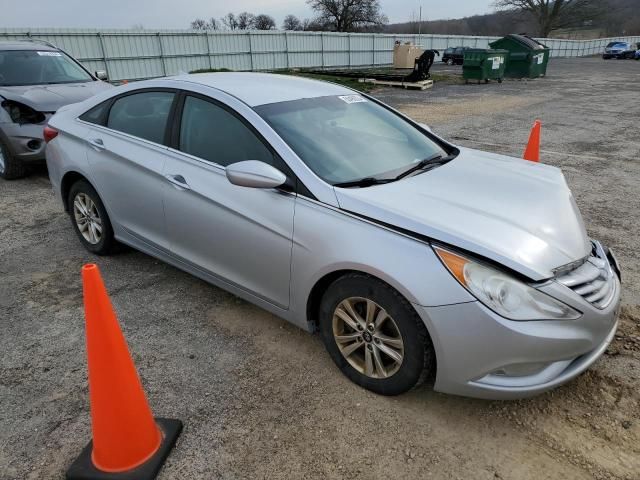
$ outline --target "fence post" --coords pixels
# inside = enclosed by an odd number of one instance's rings
[[[375,56],[376,50],[376,44],[375,40],[376,40],[375,34],[373,34],[372,37],[372,64],[370,65],[375,66],[376,64],[376,54]]]
[[[324,70],[325,65],[325,61],[324,42],[324,36],[323,32],[320,33],[321,43],[321,66]]]
[[[288,71],[290,68],[289,52],[288,41],[288,33],[286,30],[284,34],[285,36],[285,47],[286,63],[286,67]]]
[[[249,42],[249,46],[250,66],[250,71],[254,71],[252,43],[251,33],[252,32],[248,31],[247,32]]]
[[[207,55],[209,67],[210,70],[214,68],[212,63],[210,46],[209,41],[209,32],[205,30],[204,34],[207,48]]]
[[[99,42],[101,52],[103,61],[105,66],[105,70],[107,75],[108,80],[113,80],[109,72],[109,68],[104,44],[104,40],[102,34],[98,31],[97,35]]]
[[[349,51],[348,66],[350,70],[352,64],[351,59],[351,34],[349,33],[347,33],[348,43],[348,53]]]
[[[160,61],[161,63],[163,76],[167,76],[166,66],[164,61],[163,48],[162,44],[161,35],[159,31],[156,33],[156,37],[158,41],[159,52],[160,56]]]

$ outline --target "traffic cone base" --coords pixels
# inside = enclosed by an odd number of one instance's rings
[[[141,465],[128,471],[115,473],[107,472],[97,469],[92,460],[93,442],[89,443],[68,470],[66,476],[67,480],[151,480],[156,478],[158,474],[182,430],[183,426],[180,420],[160,418],[156,418],[155,420],[162,434],[161,444],[155,453]]]

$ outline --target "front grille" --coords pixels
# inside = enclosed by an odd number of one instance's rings
[[[591,256],[582,264],[576,268],[557,277],[558,282],[566,286],[582,297],[588,302],[600,309],[606,308],[613,298],[615,291],[615,275],[610,266],[605,253],[602,247],[599,243],[594,242]]]

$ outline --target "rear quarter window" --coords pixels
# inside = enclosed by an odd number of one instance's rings
[[[90,123],[105,126],[109,107],[111,103],[111,99],[108,100],[97,105],[92,108],[80,116],[79,119]]]

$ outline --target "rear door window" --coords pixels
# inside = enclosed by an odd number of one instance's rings
[[[169,116],[175,93],[164,91],[145,91],[124,96],[116,99],[111,107],[108,117],[106,126],[111,129],[122,132],[153,142],[160,144],[164,143],[165,133]]]

